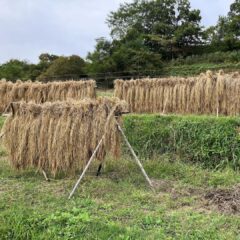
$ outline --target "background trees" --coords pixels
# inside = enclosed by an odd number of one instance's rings
[[[209,33],[210,39],[213,46],[221,47],[221,50],[233,50],[240,49],[240,0],[235,0],[235,2],[234,3],[230,5],[230,11],[229,11],[227,16],[220,16],[216,25],[216,26],[211,27]]]
[[[32,64],[28,64],[27,62],[14,59],[11,60],[1,65],[0,66],[0,79],[3,78],[9,79],[13,81],[17,81],[15,80],[20,79],[26,80],[30,78],[30,74],[33,70],[34,69],[34,65]]]
[[[132,72],[136,74],[136,72],[154,69],[161,69],[162,61],[172,59],[182,55],[188,55],[194,52],[194,46],[202,44],[202,38],[203,32],[200,24],[201,18],[199,10],[192,10],[188,0],[154,0],[150,1],[144,0],[136,0],[132,3],[128,3],[122,4],[116,12],[111,12],[107,20],[108,25],[111,31],[112,41],[102,39],[98,41],[94,52],[88,55],[87,60],[90,62],[89,73],[94,75],[99,72],[120,72],[128,75]]]
[[[47,60],[49,66],[46,71],[42,72],[37,78],[37,80],[42,81],[61,80],[77,78],[82,78],[86,76],[84,66],[85,68],[85,62],[81,57],[74,55],[73,55],[69,57],[62,57],[64,56],[59,57],[55,57]]]
[[[74,56],[67,57],[44,53],[39,56],[39,62],[36,64],[31,64],[25,61],[12,60],[0,65],[0,78],[6,78],[13,81],[19,78],[24,80],[29,79],[43,81],[57,79],[81,78],[87,76],[103,81],[119,77],[126,78],[133,76],[154,76],[160,73],[167,73],[166,69],[177,65],[181,66],[185,64],[198,63],[204,64],[204,70],[212,64],[223,63],[234,63],[239,62],[240,56],[240,0],[236,0],[231,4],[227,16],[220,16],[216,25],[205,29],[201,24],[201,14],[199,9],[192,9],[189,0],[133,0],[133,2],[121,4],[118,10],[110,13],[107,19],[107,23],[110,29],[111,35],[110,39],[101,38],[97,39],[94,51],[88,54],[85,60],[78,56]],[[203,70],[194,68],[192,72],[198,72]]]

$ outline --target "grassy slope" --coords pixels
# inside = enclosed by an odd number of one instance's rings
[[[217,71],[221,69],[222,69],[227,72],[238,71],[239,71],[240,67],[240,65],[239,64],[231,63],[223,63],[219,64],[209,63],[197,63],[193,64],[187,64],[179,66],[166,65],[162,70],[163,70],[164,75],[169,76],[190,76],[197,75],[208,70]]]
[[[231,215],[223,215],[211,206],[207,206],[203,197],[203,193],[214,187],[228,187],[240,183],[240,175],[232,170],[218,171],[203,170],[199,167],[178,162],[173,163],[165,157],[145,162],[146,169],[150,176],[158,185],[156,194],[152,193],[148,188],[138,169],[133,162],[126,159],[116,162],[108,160],[103,175],[97,179],[92,172],[96,170],[96,165],[91,169],[72,201],[68,201],[67,196],[77,178],[71,178],[54,180],[50,182],[43,181],[43,177],[33,171],[27,171],[20,173],[13,171],[6,162],[7,156],[1,156],[0,161],[0,239],[236,239],[240,237],[239,233],[240,217]]]

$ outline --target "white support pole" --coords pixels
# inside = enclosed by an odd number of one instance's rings
[[[42,171],[42,172],[46,181],[50,181],[50,180],[47,176],[46,172],[43,170]]]
[[[167,98],[164,104],[163,111],[162,110],[162,115],[165,115],[166,106],[167,106],[169,98]]]
[[[98,150],[103,142],[104,138],[104,134],[103,136],[95,149],[91,157],[82,173],[74,187],[69,196],[68,199],[72,199],[71,198],[74,194],[79,185],[85,174],[91,163],[94,159],[96,155]]]
[[[140,168],[146,180],[150,186],[153,191],[154,193],[155,191],[155,190],[152,183],[143,167],[143,166],[140,161],[136,154],[135,153],[127,138],[118,122],[117,121],[116,119],[116,123],[118,127],[118,128],[122,135],[124,139],[132,154],[136,162]]]

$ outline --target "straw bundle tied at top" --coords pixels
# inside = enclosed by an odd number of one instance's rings
[[[166,113],[195,114],[214,114],[218,113],[224,115],[240,115],[240,73],[226,74],[221,70],[218,74],[214,74],[210,71],[197,77],[183,78],[178,77],[145,79],[132,80],[128,81],[118,80],[115,81],[115,96],[126,101],[129,105],[130,111],[138,113]]]
[[[84,100],[77,102],[65,102],[45,103],[41,105],[21,102],[12,104],[12,115],[6,121],[3,128],[4,136],[3,142],[9,154],[11,163],[16,169],[24,169],[32,167],[48,171],[55,175],[60,172],[71,172],[81,169],[86,164],[101,138],[105,134],[104,142],[97,153],[97,159],[102,162],[107,152],[115,157],[119,157],[120,153],[120,137],[115,122],[115,115],[127,111],[127,103],[116,98],[100,98],[97,100]],[[117,119],[121,124],[121,115]]]
[[[10,81],[0,80],[0,113],[4,112],[5,110],[11,102],[24,101],[28,102],[32,101],[36,103],[40,103],[58,101],[64,101],[68,99],[72,99],[79,100],[86,98],[96,98],[96,85],[95,81],[91,80],[85,81],[77,81],[55,82],[44,83],[36,82],[30,82],[32,81],[23,82],[19,80],[15,83],[9,82]]]

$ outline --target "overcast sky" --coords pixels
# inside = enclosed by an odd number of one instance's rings
[[[40,54],[46,52],[61,55],[69,55],[76,54],[85,57],[89,51],[93,51],[95,44],[95,39],[101,37],[109,37],[109,31],[105,21],[109,12],[117,9],[120,3],[127,2],[131,2],[131,0],[40,0],[0,0],[0,64],[10,59],[15,58],[25,60],[32,62],[37,62]],[[193,8],[197,8],[201,10],[201,14],[203,18],[202,23],[207,26],[215,24],[219,15],[226,15],[230,5],[234,0],[190,0]]]

